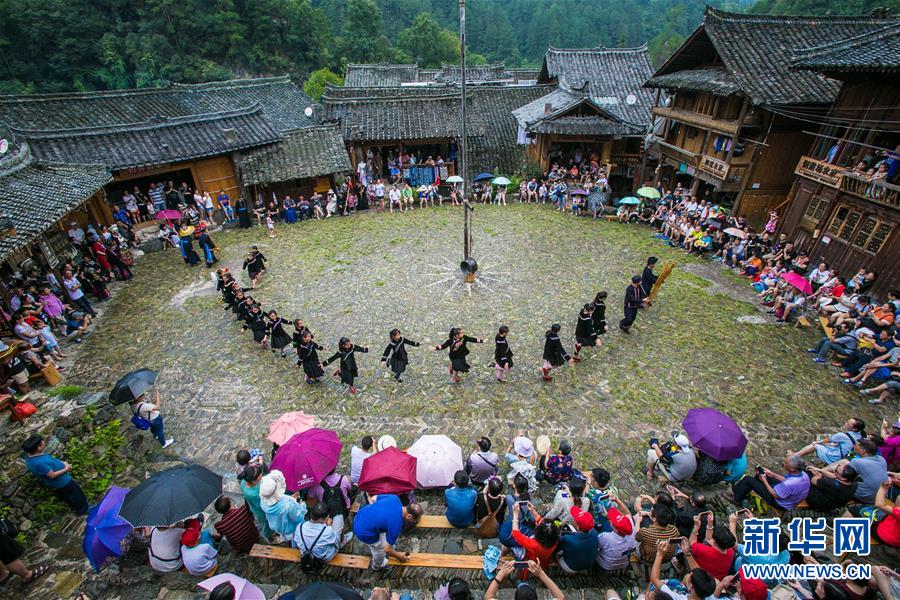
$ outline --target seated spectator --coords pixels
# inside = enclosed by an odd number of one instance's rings
[[[483,485],[491,478],[497,475],[499,458],[497,454],[491,451],[491,440],[483,435],[476,443],[477,448],[476,451],[470,454],[466,462],[465,469],[469,475],[472,482],[478,485]]]
[[[286,486],[284,475],[278,470],[273,470],[267,475],[263,476],[259,484],[259,496],[262,509],[266,516],[267,522],[272,531],[281,535],[286,539],[290,539],[298,525],[304,520],[307,510],[306,502],[298,502],[296,498],[285,494]]]
[[[528,487],[530,491],[536,491],[538,487],[536,462],[537,464],[537,460],[532,441],[523,435],[518,435],[511,442],[506,454],[506,458],[510,465],[511,470],[507,475],[507,481],[512,484],[517,475],[521,475],[528,481]]]
[[[326,563],[330,561],[342,547],[351,541],[354,533],[343,534],[343,524],[335,522],[329,515],[329,507],[323,502],[317,502],[309,511],[307,520],[297,526],[292,538],[291,546],[300,549],[302,555],[309,553]]]
[[[873,388],[859,391],[863,395],[873,394],[878,393],[879,397],[868,400],[870,404],[883,404],[889,398],[891,394],[900,395],[900,372],[894,371],[891,376],[891,379]]]
[[[684,434],[676,435],[673,442],[666,445],[664,450],[656,440],[651,440],[651,446],[647,454],[647,473],[648,479],[652,480],[656,469],[671,481],[686,481],[694,475],[697,465],[696,457],[688,439]]]
[[[477,495],[474,510],[474,521],[477,526],[481,526],[482,520],[489,515],[493,515],[499,530],[499,524],[504,522],[506,514],[507,506],[506,499],[503,493],[504,487],[503,481],[496,477],[489,479],[481,492]],[[496,533],[493,535],[488,537],[494,537]]]
[[[867,507],[858,505],[851,508],[844,516],[865,517],[873,520],[872,537],[879,542],[895,548],[900,548],[900,505],[887,502],[887,494],[892,485],[900,484],[900,476],[895,475],[890,478],[886,478],[879,487],[874,499],[874,506]]]
[[[711,513],[705,494],[699,490],[694,491],[688,496],[670,484],[666,488],[672,496],[675,503],[673,507],[675,514],[675,525],[683,537],[689,537],[693,529],[696,516]],[[707,535],[707,524],[703,520],[698,533],[698,538],[705,539]],[[713,516],[713,525],[716,520]]]
[[[900,465],[900,420],[896,420],[889,426],[889,420],[883,419],[880,432],[884,442],[878,449],[880,454],[885,460],[889,469],[896,471]]]
[[[824,470],[813,467],[807,467],[807,471],[810,475],[811,487],[806,500],[812,510],[827,511],[843,508],[853,499],[856,494],[858,485],[856,482],[857,474],[854,468],[848,464],[837,467],[833,473],[834,477],[825,474]]]
[[[844,380],[843,383],[850,383],[858,387],[862,387],[870,378],[878,380],[886,380],[891,378],[893,373],[900,365],[900,347],[894,347],[886,353],[863,365],[856,376]]]
[[[474,510],[477,494],[476,490],[469,484],[469,477],[465,471],[459,470],[454,475],[454,485],[445,490],[446,516],[451,525],[458,528],[466,528],[473,524],[474,518]]]
[[[500,588],[504,581],[509,580],[517,568],[513,561],[501,561],[499,569],[485,592],[484,600],[498,600]],[[527,572],[533,574],[546,588],[548,593],[547,600],[564,600],[564,594],[536,561],[529,561]],[[512,600],[537,600],[538,596],[536,589],[527,582],[521,582],[517,586]]]
[[[674,511],[670,507],[660,503],[656,503],[649,512],[643,510],[635,516],[635,538],[639,545],[639,556],[645,563],[652,563],[656,557],[660,541],[680,537],[680,533],[673,523],[675,516]],[[674,545],[670,547],[666,545],[668,554],[664,559],[669,560],[677,549]],[[650,521],[649,526],[643,526],[641,517],[649,515]]]
[[[571,521],[576,528],[576,532],[567,532],[560,535],[557,556],[558,564],[565,572],[570,573],[589,570],[595,562],[599,545],[598,535],[594,528],[594,523],[592,514],[574,505],[569,511]]]
[[[849,418],[842,426],[840,431],[817,442],[812,443],[795,452],[788,451],[799,456],[803,456],[815,451],[817,458],[827,465],[844,458],[850,454],[855,443],[865,435],[865,422],[859,418]]]
[[[179,524],[169,527],[155,527],[150,530],[148,552],[148,558],[151,568],[158,573],[170,573],[180,570],[183,565],[181,553],[181,538],[186,529]]]
[[[763,565],[770,564],[789,564],[791,560],[791,553],[787,550],[789,539],[785,530],[779,534],[778,553],[765,555],[757,554],[744,555],[743,549],[737,527],[738,522],[748,517],[754,518],[753,512],[744,509],[729,515],[729,529],[737,541],[736,550],[736,557],[734,565],[735,570],[739,570],[742,565],[748,565],[759,564]],[[778,581],[766,581],[770,585],[775,585]]]
[[[230,499],[223,495],[218,498],[214,504],[216,511],[222,515],[215,525],[215,531],[212,535],[214,539],[224,537],[234,551],[239,553],[248,552],[259,539],[259,532],[256,526],[254,517],[246,503],[238,507],[233,507]]]
[[[545,513],[544,518],[559,522],[560,526],[572,523],[570,509],[576,507],[586,511],[590,511],[590,501],[585,495],[586,481],[581,478],[573,476],[568,483],[561,484],[558,488],[551,507],[547,513]]]
[[[538,479],[546,481],[554,485],[569,480],[572,474],[573,459],[571,456],[571,444],[565,440],[560,441],[556,454],[551,455],[549,447],[540,461],[540,469],[538,473]]]
[[[598,535],[598,551],[595,562],[606,571],[613,571],[628,568],[631,554],[636,550],[637,544],[635,537],[634,525],[625,504],[616,497],[617,508],[611,508],[607,511],[607,515],[611,530],[603,532]]]
[[[360,446],[353,445],[350,452],[350,479],[353,484],[357,484],[360,476],[363,462],[366,458],[372,456],[374,441],[372,436],[366,435],[361,439]]]
[[[722,579],[729,574],[734,560],[736,539],[726,526],[720,525],[712,526],[712,516],[711,512],[703,515],[694,517],[694,526],[689,539],[690,551],[698,566],[717,579]],[[701,519],[706,527],[706,535],[703,542],[698,542],[698,535],[701,525]]]
[[[559,527],[551,521],[543,519],[536,512],[530,502],[527,507],[536,525],[533,536],[528,535],[520,531],[519,518],[523,507],[517,502],[512,508],[512,537],[521,549],[523,556],[518,556],[519,553],[513,550],[519,560],[534,560],[544,568],[548,566],[559,541]],[[522,573],[522,580],[526,577],[528,573]]]
[[[414,526],[424,513],[418,503],[411,503],[404,507],[398,496],[390,494],[380,494],[370,498],[371,502],[359,510],[353,522],[353,532],[362,544],[366,545],[372,557],[370,569],[377,571],[388,568],[388,558],[393,558],[401,562],[407,562],[410,556],[408,552],[402,553],[393,549],[405,525]]]
[[[877,337],[870,340],[871,346],[862,349],[858,347],[856,351],[852,352],[842,363],[843,371],[840,373],[845,383],[850,383],[850,379],[859,374],[861,368],[872,361],[878,356],[881,356],[900,344],[900,330],[896,329],[892,330],[885,329],[880,331]]]
[[[747,460],[746,451],[744,451],[741,456],[726,462],[723,479],[726,483],[734,483],[740,480],[745,474],[747,467]]]
[[[855,457],[851,460],[844,459],[831,464],[822,471],[826,476],[836,477],[835,470],[847,464],[853,467],[858,476],[858,487],[856,492],[855,499],[863,503],[872,503],[880,485],[887,477],[887,465],[885,460],[878,452],[877,446],[871,439],[862,438],[854,446]]]
[[[212,576],[218,568],[217,556],[218,552],[209,531],[201,531],[201,522],[197,519],[191,519],[186,524],[186,528],[181,537],[181,557],[185,568],[191,575],[207,577]]]
[[[816,355],[813,360],[817,363],[823,363],[827,362],[828,351],[832,351],[836,354],[842,357],[847,357],[856,350],[859,342],[859,338],[858,333],[846,331],[846,328],[840,328],[836,326],[830,336],[825,336],[813,347],[807,351]]]
[[[591,510],[595,524],[595,528],[600,532],[606,532],[612,530],[608,516],[608,510],[616,505],[617,490],[611,484],[610,474],[604,469],[600,467],[596,467],[590,471],[590,484],[586,494],[591,506]]]
[[[666,594],[673,600],[705,600],[713,595],[717,586],[715,578],[702,568],[693,568],[686,574],[682,580],[674,579],[669,579],[664,582],[661,578],[661,568],[664,557],[674,553],[675,549],[668,540],[660,540],[655,553],[650,575],[650,582],[658,592]],[[685,550],[685,555],[689,558],[690,552]]]
[[[771,506],[775,506],[785,510],[793,509],[806,498],[810,487],[809,476],[805,471],[806,465],[802,458],[793,454],[785,457],[783,461],[784,475],[780,475],[759,466],[755,475],[745,477],[732,486],[732,490],[724,494],[725,498],[742,508],[747,497],[751,492],[755,492],[764,501]]]

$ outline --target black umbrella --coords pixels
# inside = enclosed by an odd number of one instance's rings
[[[494,175],[490,173],[485,172],[478,175],[473,178],[473,181],[477,182],[494,179]]]
[[[342,583],[320,582],[302,585],[292,592],[281,596],[280,600],[363,600],[362,596],[352,588]]]
[[[117,405],[132,402],[154,385],[158,376],[158,372],[143,368],[131,372],[123,376],[114,386],[110,393],[109,398],[112,403]]]
[[[128,492],[124,499],[119,515],[135,527],[150,526],[169,526],[203,511],[222,494],[222,477],[200,465],[187,465],[169,469],[155,474]]]

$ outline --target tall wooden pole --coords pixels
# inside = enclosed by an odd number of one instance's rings
[[[465,0],[459,0],[460,26],[459,25],[461,78],[461,120],[459,145],[460,175],[462,179],[461,194],[463,200],[464,224],[464,260],[469,259],[471,254],[471,233],[470,228],[472,207],[469,202],[467,191],[468,181],[467,149],[466,88],[466,45]]]

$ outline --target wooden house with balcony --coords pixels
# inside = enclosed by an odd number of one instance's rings
[[[825,260],[843,276],[848,277],[861,268],[873,269],[879,274],[873,293],[883,298],[887,290],[900,287],[900,152],[900,20],[855,37],[797,51],[793,63],[794,68],[804,72],[818,73],[843,83],[830,111],[807,117],[823,124],[816,131],[814,141],[795,165],[796,176],[780,228],[815,260]]]
[[[658,90],[650,152],[661,160],[655,179],[668,189],[680,184],[701,198],[710,198],[733,209],[734,214],[747,217],[752,226],[761,227],[769,210],[784,203],[793,183],[794,166],[813,141],[808,114],[823,114],[837,95],[839,83],[812,71],[793,69],[791,61],[797,51],[827,43],[837,43],[891,24],[888,19],[840,17],[794,17],[738,14],[707,7],[703,22],[645,84]]]

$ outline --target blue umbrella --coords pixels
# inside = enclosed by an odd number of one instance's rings
[[[485,180],[490,180],[494,179],[494,175],[490,173],[482,173],[474,177],[473,181],[477,182]]]
[[[122,487],[112,486],[101,501],[91,509],[88,516],[83,544],[83,550],[95,571],[99,572],[109,560],[122,554],[121,542],[130,534],[133,528],[131,524],[119,516],[119,511],[129,490]]]
[[[621,199],[618,203],[620,205],[637,205],[641,204],[641,200],[635,197],[626,197]]]

